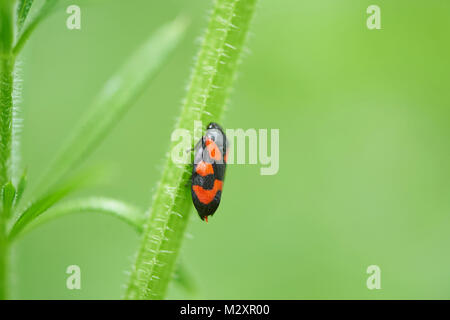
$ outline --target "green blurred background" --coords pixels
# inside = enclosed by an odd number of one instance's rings
[[[232,99],[223,123],[226,128],[280,129],[280,170],[276,176],[260,176],[260,165],[235,165],[229,167],[221,206],[209,224],[204,224],[193,212],[180,257],[196,285],[196,293],[190,294],[172,284],[168,298],[235,299],[331,299],[450,298],[450,149],[450,90],[449,1],[325,0],[260,0],[252,26],[250,39]],[[82,30],[72,32],[65,27],[66,14],[64,5],[37,30],[22,54],[23,104],[23,163],[28,166],[30,183],[35,182],[103,84],[135,48],[159,26],[182,14],[192,20],[187,34],[173,58],[87,163],[114,164],[115,174],[111,182],[82,194],[113,196],[147,208],[158,179],[174,122],[179,112],[187,81],[212,2],[208,0],[168,1],[129,0],[73,0],[66,3],[80,5],[82,12]],[[132,228],[113,218],[94,214],[79,214],[53,221],[24,236],[15,246],[15,275],[14,298],[39,299],[120,299],[139,239]],[[72,264],[80,265],[82,274],[82,290],[66,290],[66,267]],[[368,30],[366,9],[371,3],[381,6],[382,30]],[[371,263],[381,267],[381,290],[368,290],[366,269]]]

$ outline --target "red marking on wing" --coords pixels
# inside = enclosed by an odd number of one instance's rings
[[[201,161],[197,164],[196,168],[196,172],[201,176],[205,176],[210,174],[214,174],[214,170],[212,164],[208,163],[205,162],[205,161]]]
[[[224,162],[227,163],[228,159],[227,161],[228,157],[228,150],[227,150],[225,155],[224,158]]]
[[[192,187],[200,202],[207,205],[208,204],[213,200],[215,196],[218,191],[222,190],[223,183],[224,182],[216,179],[214,182],[214,186],[211,190],[207,190],[197,185],[193,185]]]
[[[216,143],[210,139],[207,139],[205,143],[206,146],[209,153],[210,158],[215,160],[218,161],[221,159],[221,153]]]

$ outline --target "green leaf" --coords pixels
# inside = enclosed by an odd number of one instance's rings
[[[76,213],[91,212],[107,214],[118,218],[133,227],[139,234],[142,232],[146,217],[144,212],[140,209],[130,204],[114,199],[99,197],[90,197],[92,198],[79,199],[62,202],[54,206],[24,227],[20,233],[16,233],[16,237],[25,233],[47,222],[66,215]]]
[[[16,56],[21,50],[28,39],[34,30],[39,24],[41,22],[51,13],[55,6],[58,2],[58,0],[45,0],[44,4],[40,8],[38,11],[24,27],[23,23],[21,27],[21,31],[19,34],[18,39],[14,47],[13,52]]]
[[[24,170],[24,171],[18,183],[16,195],[14,202],[14,206],[16,207],[20,202],[20,200],[21,200],[27,184],[27,170]]]
[[[34,0],[20,0],[18,1],[17,10],[17,27],[19,33],[22,29],[27,17],[32,5]]]
[[[171,23],[159,29],[132,55],[118,72],[108,80],[90,108],[88,113],[77,127],[62,149],[43,180],[47,182],[56,181],[75,168],[95,149],[133,104],[138,96],[146,89],[149,82],[161,68],[180,40],[186,26],[184,19],[177,19]]]
[[[256,0],[217,0],[194,68],[186,98],[177,124],[175,129],[187,129],[193,131],[194,121],[201,121],[206,126],[210,121],[219,122],[227,101],[235,75],[241,52],[245,42],[248,28],[254,9]],[[187,186],[191,173],[191,166],[172,162],[169,151],[162,176],[152,202],[149,219],[143,234],[142,242],[132,269],[128,287],[125,295],[125,299],[163,299],[172,276],[176,261],[192,207],[191,192]],[[174,141],[170,147],[170,151],[177,145],[179,141]]]
[[[9,182],[3,186],[2,191],[2,195],[3,213],[7,219],[8,218],[9,218],[11,211],[16,192],[16,190],[14,186],[11,181]]]
[[[14,10],[15,0],[1,0],[0,3],[0,55],[9,55],[13,45],[14,39],[14,17],[15,13]]]
[[[104,178],[105,172],[97,168],[88,170],[71,178],[51,189],[21,212],[10,230],[9,235],[10,240],[12,240],[30,223],[60,200],[74,191],[96,183]]]

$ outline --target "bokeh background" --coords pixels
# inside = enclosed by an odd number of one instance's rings
[[[280,170],[276,176],[260,176],[260,165],[235,165],[229,167],[221,207],[207,225],[193,213],[180,257],[197,290],[190,294],[174,284],[169,291],[168,298],[231,299],[333,299],[450,298],[450,149],[450,90],[449,1],[323,0],[260,0],[240,75],[223,124],[227,128],[280,129]],[[100,195],[116,197],[146,208],[158,179],[174,122],[179,112],[187,81],[212,2],[208,0],[168,1],[129,0],[71,0],[67,4],[78,4],[82,10],[82,31],[70,31],[65,26],[65,5],[41,25],[25,48],[22,61],[24,131],[22,146],[24,165],[28,166],[30,184],[36,181],[103,84],[153,30],[182,13],[192,21],[185,38],[171,60],[112,133],[86,163],[113,164],[115,175],[108,183],[77,195]],[[108,216],[87,213],[61,218],[32,231],[15,244],[15,298],[38,299],[119,299],[140,238],[130,227]],[[80,265],[82,274],[82,289],[70,291],[65,286],[67,265]],[[368,31],[366,9],[371,3],[381,6],[382,30]],[[366,269],[371,263],[381,267],[381,290],[368,290]]]

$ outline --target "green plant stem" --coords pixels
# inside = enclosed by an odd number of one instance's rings
[[[8,240],[6,234],[6,220],[3,214],[0,217],[0,300],[4,300],[8,298],[8,277],[9,255],[9,245]]]
[[[234,79],[241,51],[246,38],[248,26],[254,10],[256,0],[217,0],[193,71],[190,84],[180,117],[176,126],[177,129],[193,129],[195,121],[201,121],[205,125],[211,121],[219,122],[229,95],[232,83]],[[125,299],[163,299],[172,276],[175,264],[192,207],[190,192],[188,184],[192,169],[190,165],[182,165],[172,162],[169,152],[161,180],[159,184],[153,200],[149,218],[145,228],[140,248],[133,266],[128,287],[125,295]],[[174,141],[171,145],[170,150],[179,143]]]
[[[13,94],[15,57],[12,53],[12,49],[14,41],[15,27],[14,14],[15,0],[5,0],[0,2],[0,135],[0,184],[2,187],[11,180],[12,137],[13,105]],[[8,279],[9,249],[9,245],[7,237],[7,216],[2,207],[0,214],[0,300],[6,299],[8,295],[7,283]]]
[[[0,131],[1,135],[0,148],[0,182],[2,186],[11,179],[11,166],[12,144],[12,120],[13,102],[12,98],[13,86],[13,80],[14,58],[6,56],[0,56]],[[0,300],[7,299],[7,290],[9,254],[9,246],[7,238],[7,219],[6,214],[3,209],[0,213]]]
[[[12,143],[12,130],[13,108],[13,99],[12,95],[13,91],[13,82],[14,58],[11,56],[2,56],[0,59],[0,109],[0,131],[1,135],[0,152],[0,184],[3,185],[9,181],[10,181],[11,169]]]
[[[3,185],[11,180],[11,166],[12,144],[12,123],[13,101],[12,97],[13,87],[13,81],[14,59],[10,56],[0,56],[0,131],[1,135],[0,148],[0,183]],[[9,245],[7,237],[7,219],[6,214],[3,209],[0,213],[0,300],[7,299],[8,291],[7,285],[8,279],[9,249]]]
[[[2,186],[11,179],[11,165],[12,143],[12,122],[13,100],[12,102],[14,58],[6,56],[1,56],[0,61],[0,131],[1,135],[0,148],[0,182]],[[7,293],[9,246],[7,236],[7,219],[6,214],[3,210],[0,213],[0,300],[7,299]]]

